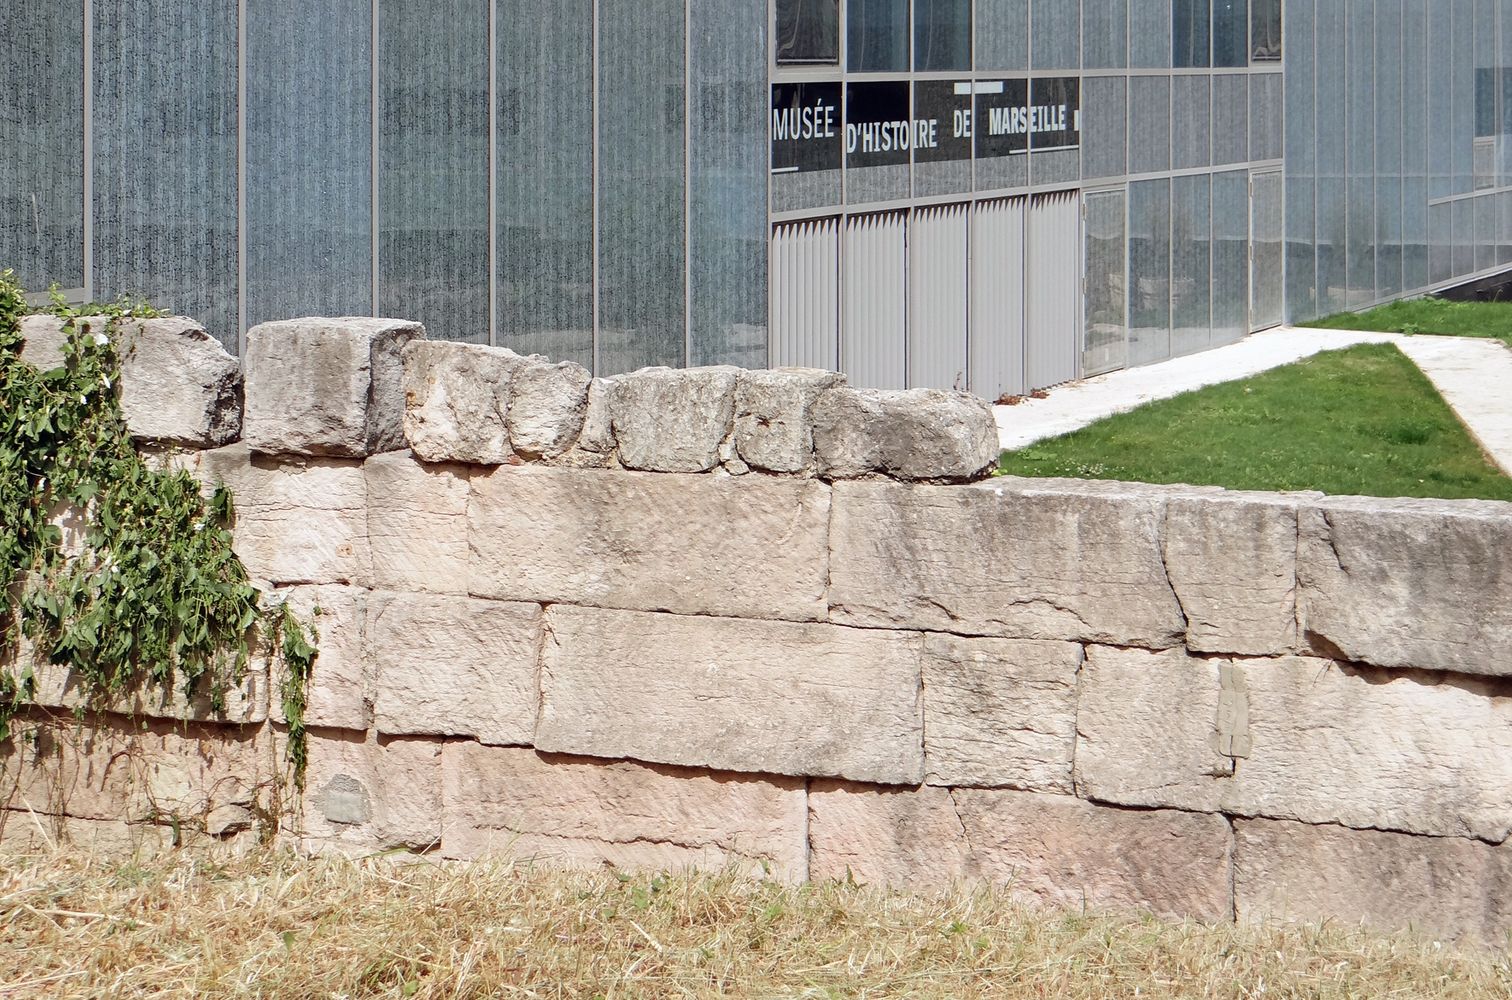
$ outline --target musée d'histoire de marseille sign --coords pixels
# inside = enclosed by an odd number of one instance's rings
[[[1080,81],[1077,77],[964,81],[896,81],[775,83],[772,87],[771,155],[773,173],[793,173],[853,167],[883,166],[915,162],[938,162],[1018,155],[1033,150],[1074,149],[1080,145]]]

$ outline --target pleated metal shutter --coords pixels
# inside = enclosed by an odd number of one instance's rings
[[[909,319],[907,339],[908,386],[939,389],[968,388],[969,212],[965,204],[916,209],[909,234]]]
[[[907,212],[887,212],[850,217],[846,220],[841,260],[842,280],[840,367],[855,387],[897,389],[906,387],[905,349],[907,305]]]
[[[770,262],[771,327],[769,364],[773,367],[798,366],[832,370],[839,366],[839,266],[840,220],[831,218],[778,225],[774,229]]]
[[[1082,250],[1080,192],[1070,191],[1032,197],[1029,211],[1027,272],[1028,276],[1026,359],[1029,387],[1035,390],[1077,379],[1083,310],[1081,291]]]
[[[990,399],[1026,393],[1024,319],[1024,281],[1026,198],[1009,198],[976,203],[971,220],[970,299],[970,354],[971,391]]]

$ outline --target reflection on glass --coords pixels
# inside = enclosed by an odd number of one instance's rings
[[[1127,297],[1125,285],[1125,197],[1122,191],[1090,194],[1086,195],[1085,252],[1086,266],[1085,289],[1086,312],[1084,328],[1083,372],[1088,375],[1125,366],[1127,359]]]
[[[1172,8],[1173,22],[1173,65],[1178,68],[1191,67],[1203,67],[1211,65],[1210,40],[1210,0],[1173,0]]]
[[[972,27],[971,0],[915,0],[915,30],[914,53],[915,69],[921,72],[971,69],[971,31]]]
[[[1172,294],[1172,354],[1182,354],[1205,348],[1211,343],[1211,196],[1209,175],[1175,177],[1172,182],[1171,242],[1172,258],[1171,290]]]
[[[1247,0],[1212,0],[1212,65],[1216,67],[1234,67],[1247,65],[1249,56],[1248,43],[1249,14]]]
[[[1252,61],[1279,61],[1282,57],[1282,0],[1251,0],[1251,19],[1250,54]]]
[[[1171,285],[1170,256],[1170,181],[1163,179],[1129,184],[1128,299],[1129,344],[1128,361],[1132,366],[1164,359],[1170,355]]]
[[[886,72],[907,71],[909,64],[908,0],[850,0],[847,16],[848,69],[853,72]]]
[[[839,61],[838,0],[776,0],[776,61],[779,65],[800,64],[833,64]]]

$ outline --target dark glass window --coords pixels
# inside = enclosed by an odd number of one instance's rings
[[[906,72],[909,67],[909,47],[908,0],[852,0],[848,5],[847,37],[849,70],[853,72]]]
[[[1235,67],[1248,65],[1248,26],[1249,16],[1247,0],[1213,0],[1213,67]]]
[[[1279,61],[1282,56],[1282,0],[1251,0],[1251,61]]]
[[[971,68],[971,0],[915,0],[915,70],[923,71],[967,70]]]
[[[1210,0],[1173,0],[1173,66],[1178,68],[1189,67],[1204,67],[1210,65]]]
[[[839,61],[838,0],[776,0],[776,60],[779,65],[824,63],[833,64]]]

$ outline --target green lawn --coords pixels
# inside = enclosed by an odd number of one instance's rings
[[[1393,345],[1365,345],[1330,352],[1244,380],[1210,387],[1102,420],[1080,431],[1003,455],[1001,470],[1010,475],[1180,483],[1266,491],[1316,490],[1331,494],[1512,500],[1512,481],[1490,463],[1421,371]]]
[[[1498,339],[1512,348],[1512,302],[1457,302],[1431,297],[1391,303],[1362,313],[1341,313],[1301,325],[1311,327],[1396,333],[1465,336]]]

